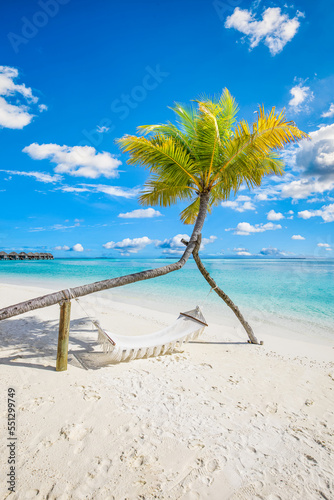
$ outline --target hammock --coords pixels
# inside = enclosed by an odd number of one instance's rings
[[[97,321],[93,321],[98,330],[98,341],[103,347],[104,352],[108,353],[110,361],[118,362],[166,354],[172,351],[176,346],[179,347],[185,342],[198,338],[202,333],[207,324],[199,307],[197,305],[196,309],[182,313],[180,315],[173,324],[159,331],[152,334],[137,336],[128,336],[114,335],[104,330]]]

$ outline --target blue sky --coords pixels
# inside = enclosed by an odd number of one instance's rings
[[[0,58],[0,248],[7,250],[47,250],[59,257],[118,257],[177,256],[180,252],[180,235],[191,234],[191,227],[182,225],[178,217],[183,206],[143,208],[137,203],[137,195],[147,176],[145,169],[130,167],[113,141],[125,133],[134,134],[138,125],[164,122],[174,118],[169,107],[176,101],[186,103],[202,94],[218,94],[226,86],[239,103],[238,118],[253,121],[258,106],[285,108],[288,117],[311,136],[311,141],[302,143],[285,151],[286,174],[279,178],[267,178],[261,188],[251,192],[243,188],[235,197],[215,209],[205,222],[203,256],[297,256],[332,257],[334,253],[334,92],[333,39],[334,9],[329,0],[292,2],[231,0],[208,2],[204,0],[107,2],[103,0],[18,0],[2,4]]]

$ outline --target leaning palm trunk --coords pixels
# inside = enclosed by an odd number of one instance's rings
[[[245,319],[239,309],[225,292],[219,288],[204,266],[199,256],[198,252],[200,247],[201,241],[201,235],[200,235],[195,245],[194,249],[192,253],[195,261],[199,270],[211,287],[226,304],[232,310],[239,320],[244,328],[252,344],[260,344],[256,338],[250,325]],[[180,240],[186,245],[190,244],[184,240]]]
[[[197,239],[200,236],[206,216],[209,194],[205,193],[200,195],[200,206],[198,216],[195,223],[192,235],[185,251],[180,260],[175,263],[158,268],[144,271],[111,279],[105,280],[60,291],[43,296],[4,308],[0,310],[0,320],[6,319],[29,311],[54,305],[60,303],[66,299],[76,298],[100,291],[118,287],[168,274],[169,273],[181,269],[185,264],[194,250]]]

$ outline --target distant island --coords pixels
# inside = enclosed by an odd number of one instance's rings
[[[8,254],[6,252],[2,251],[0,253],[0,260],[53,260],[54,258],[52,254],[50,253],[36,253],[30,252],[26,253],[24,252],[20,252],[19,254],[14,251]]]

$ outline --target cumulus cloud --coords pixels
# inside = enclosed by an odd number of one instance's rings
[[[122,256],[127,256],[131,254],[137,253],[145,248],[145,247],[154,242],[146,236],[138,238],[130,239],[131,238],[126,238],[119,242],[115,242],[111,241],[103,245],[104,248],[109,249],[114,249],[120,252]]]
[[[286,14],[282,13],[279,7],[264,9],[261,20],[257,20],[255,14],[250,10],[237,8],[234,11],[232,15],[228,17],[225,23],[225,28],[233,28],[245,35],[244,39],[248,37],[250,44],[250,50],[257,46],[262,42],[269,48],[271,54],[275,55],[282,51],[284,47],[296,34],[300,25],[299,18],[303,16],[302,12],[297,11],[296,16],[292,19]]]
[[[41,144],[33,143],[23,149],[23,152],[27,153],[33,159],[38,160],[49,159],[52,163],[56,163],[55,172],[60,173],[64,173],[72,176],[79,177],[79,176],[94,179],[103,176],[107,178],[113,178],[118,177],[118,167],[123,163],[108,152],[98,153],[94,147],[88,146],[76,146],[72,147],[64,145],[62,146],[55,144]]]
[[[32,89],[24,84],[17,84],[13,81],[18,78],[19,74],[18,69],[6,66],[0,66],[0,127],[14,129],[22,129],[31,122],[34,116],[31,111],[32,106],[36,104],[38,100],[38,98],[32,94]]]
[[[242,256],[249,256],[253,255],[247,250],[249,249],[241,248],[234,248],[233,250],[237,255]]]
[[[324,126],[315,131],[310,133],[311,141],[302,141],[298,152],[296,156],[296,166],[302,169],[306,176],[317,176],[320,181],[330,180],[334,180],[334,124],[326,126]]]
[[[302,218],[306,220],[311,218],[314,217],[321,217],[326,223],[334,221],[334,204],[331,204],[326,206],[324,205],[321,209],[315,210],[306,210],[298,212],[298,217]]]
[[[251,200],[250,196],[240,195],[235,199],[237,200],[231,201],[229,200],[221,202],[221,206],[223,207],[232,208],[232,209],[237,211],[238,212],[243,212],[247,210],[255,210],[255,207]]]
[[[268,248],[264,248],[260,251],[260,255],[266,256],[270,256],[275,257],[284,256],[288,254],[284,252],[283,252],[276,248],[270,247]]]
[[[78,243],[74,245],[71,250],[75,252],[83,252],[84,250],[83,246],[79,243]]]
[[[326,248],[330,248],[330,245],[326,243],[318,243],[317,246],[320,247]]]
[[[155,247],[163,250],[162,252],[163,254],[178,255],[182,255],[185,250],[185,246],[181,240],[189,241],[190,237],[186,234],[179,234],[171,238],[161,241],[157,241]],[[201,243],[200,250],[204,250],[205,246],[214,242],[218,238],[212,235],[208,238],[203,238]]]
[[[54,249],[54,250],[59,251],[69,251],[70,249],[71,248],[65,245],[63,246],[56,246]]]
[[[303,236],[299,235],[294,235],[290,238],[293,240],[305,240],[305,238]]]
[[[293,109],[294,112],[300,112],[303,108],[306,109],[306,104],[311,101],[314,97],[313,93],[308,86],[304,86],[300,83],[290,89],[290,93],[292,97],[289,102],[289,106]],[[301,106],[303,103],[303,107]]]
[[[6,173],[10,175],[18,175],[22,176],[31,177],[40,182],[47,183],[55,183],[59,182],[62,178],[61,176],[57,174],[53,175],[45,174],[47,173],[37,172],[27,172],[23,171],[5,170],[1,169],[0,172],[2,172]]]
[[[234,231],[234,234],[241,235],[249,235],[255,233],[264,232],[270,230],[275,230],[280,229],[283,227],[279,224],[274,224],[271,222],[264,224],[260,224],[252,225],[246,222],[242,222],[238,224],[236,228],[233,228],[225,229],[225,231]]]
[[[270,210],[267,215],[267,219],[271,221],[277,221],[285,218],[283,214],[279,212],[275,212],[274,210]]]
[[[311,140],[303,140],[297,147],[293,149],[294,159],[294,169],[300,173],[300,178],[293,178],[285,176],[286,180],[278,185],[274,188],[268,188],[271,195],[283,198],[291,198],[294,200],[305,199],[334,190],[334,124],[330,125],[321,127],[317,130],[309,133]]]
[[[121,213],[117,216],[120,218],[150,218],[162,216],[162,214],[158,211],[152,208],[149,208],[145,209],[139,209],[131,211],[132,212]]]
[[[334,103],[331,103],[329,108],[328,111],[322,113],[321,116],[321,117],[326,118],[333,117],[334,115]]]

